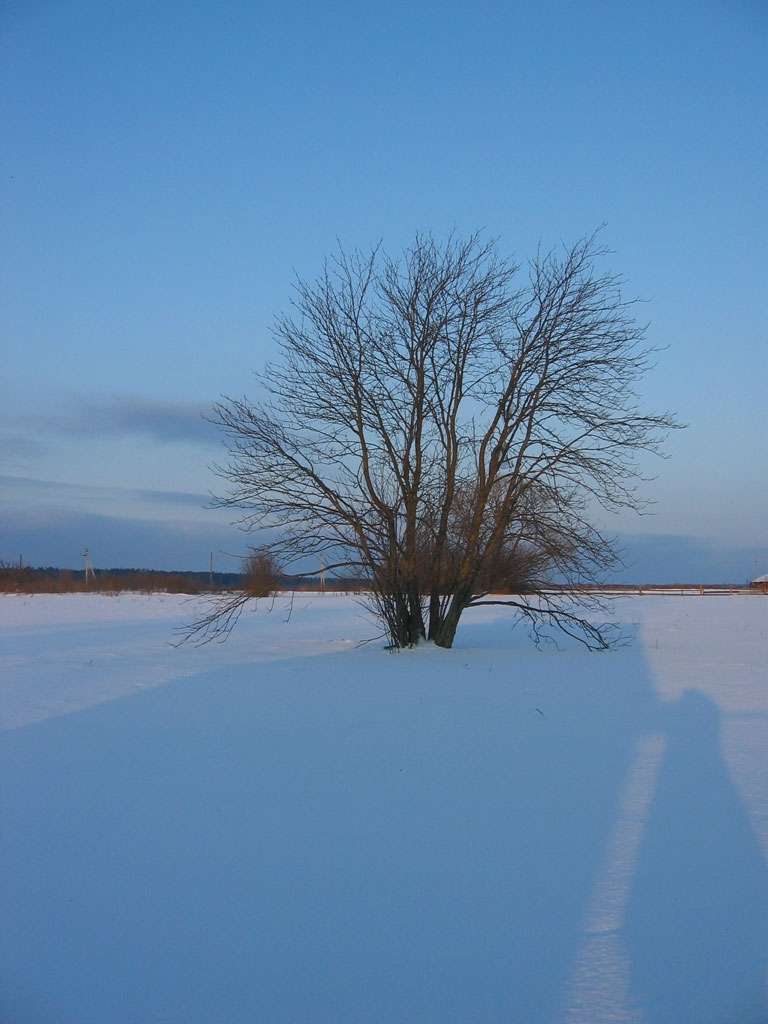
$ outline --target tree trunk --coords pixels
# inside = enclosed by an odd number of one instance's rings
[[[392,609],[392,618],[389,624],[392,642],[397,647],[402,648],[411,647],[425,638],[426,634],[421,604],[420,595],[412,593],[408,594],[401,591],[394,598]]]
[[[461,615],[470,602],[472,595],[472,588],[466,585],[461,585],[456,590],[444,615],[439,617],[434,629],[430,620],[430,635],[436,645],[447,649],[452,647],[455,634]]]
[[[428,639],[434,641],[436,632],[438,628],[440,620],[440,591],[434,588],[430,594],[429,615],[429,628]]]

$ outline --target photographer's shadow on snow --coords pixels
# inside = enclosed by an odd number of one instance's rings
[[[720,751],[721,715],[715,704],[700,691],[688,690],[675,702],[662,707],[661,718],[666,744],[640,846],[625,915],[623,937],[630,964],[632,1002],[645,1010],[643,1019],[656,1024],[678,1024],[682,1021],[711,1024],[727,1021],[754,1024],[768,1020],[768,998],[766,992],[766,959],[768,955],[768,868],[758,840]]]

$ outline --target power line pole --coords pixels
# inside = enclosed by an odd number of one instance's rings
[[[90,574],[91,579],[94,579],[94,571],[89,556],[89,549],[86,547],[83,553],[85,568],[85,587],[88,588],[88,579]]]

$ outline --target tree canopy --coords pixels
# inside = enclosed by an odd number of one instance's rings
[[[397,258],[376,247],[369,252],[338,250],[315,281],[297,280],[292,307],[274,324],[281,357],[257,375],[260,400],[222,398],[212,416],[224,433],[229,458],[216,468],[229,487],[216,504],[237,510],[244,529],[268,532],[260,550],[284,571],[313,558],[324,571],[358,575],[370,589],[372,605],[392,645],[403,648],[425,639],[450,648],[462,611],[477,602],[504,601],[526,616],[536,631],[552,622],[596,649],[610,645],[610,632],[587,614],[590,597],[583,585],[598,582],[620,559],[614,542],[593,524],[594,510],[643,509],[638,455],[659,450],[675,417],[641,410],[636,386],[648,368],[652,350],[616,275],[597,269],[607,255],[594,234],[559,252],[538,253],[525,267],[500,255],[495,243],[478,235],[441,241],[422,234]],[[231,625],[244,592],[195,625],[204,639]]]

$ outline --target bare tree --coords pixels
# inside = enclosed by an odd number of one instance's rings
[[[263,393],[261,401],[225,398],[215,406],[214,419],[225,433],[229,457],[217,470],[231,488],[216,504],[240,510],[240,524],[248,530],[269,529],[276,538],[264,547],[285,566],[313,557],[328,570],[356,574],[368,579],[375,608],[393,645],[404,648],[426,638],[450,648],[462,612],[470,605],[497,600],[517,607],[535,628],[552,621],[596,649],[609,645],[611,634],[588,618],[582,584],[594,582],[619,559],[613,543],[591,524],[590,509],[640,509],[638,453],[656,452],[675,420],[670,414],[646,414],[637,407],[636,386],[648,366],[650,351],[617,276],[595,270],[605,253],[592,235],[560,253],[538,254],[524,272],[478,235],[441,242],[420,234],[398,260],[380,252],[338,252],[315,282],[298,280],[291,312],[277,320],[275,331],[283,357],[257,377]]]
[[[252,549],[250,553],[245,560],[243,571],[243,589],[249,597],[257,598],[270,596],[277,590],[280,583],[280,571],[275,555],[262,547]]]

